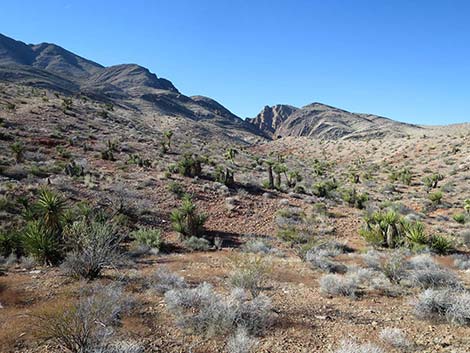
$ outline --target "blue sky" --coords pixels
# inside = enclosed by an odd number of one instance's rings
[[[0,7],[0,32],[28,43],[53,42],[80,55],[108,66],[121,63],[139,63],[158,75],[169,79],[186,95],[200,94],[214,98],[241,117],[254,116],[266,105],[283,103],[301,106],[314,102],[321,102],[356,112],[373,113],[403,121],[426,124],[470,122],[470,1],[462,0],[369,0],[314,0],[282,1],[175,0],[93,1],[26,0],[22,1],[3,1]]]

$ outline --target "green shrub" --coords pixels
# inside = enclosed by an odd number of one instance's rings
[[[210,249],[210,244],[208,240],[200,237],[192,236],[188,238],[187,238],[183,243],[185,247],[186,247],[192,251],[206,251]]]
[[[440,191],[436,191],[428,195],[429,200],[431,201],[433,205],[437,205],[441,204],[442,199],[443,195],[444,194]]]
[[[328,197],[331,193],[332,191],[337,189],[338,186],[335,180],[330,180],[332,181],[323,181],[315,183],[312,190],[313,194],[319,197]]]
[[[449,252],[454,249],[452,240],[442,235],[432,235],[430,238],[429,242],[430,248],[434,251],[439,254],[445,254]]]
[[[15,142],[10,145],[10,146],[11,151],[13,152],[16,163],[20,163],[23,162],[24,158],[25,147],[24,146],[21,142]]]
[[[183,197],[182,204],[177,210],[172,211],[170,217],[173,225],[173,229],[185,237],[198,236],[202,234],[204,230],[204,224],[207,218],[204,214],[197,213],[197,208],[188,195]]]
[[[62,248],[58,240],[56,235],[46,228],[42,222],[36,220],[28,223],[22,238],[22,243],[27,254],[31,255],[37,262],[49,265],[57,264],[62,259]]]
[[[229,168],[225,168],[221,166],[218,166],[215,170],[215,179],[216,181],[224,184],[227,186],[232,186],[234,183],[234,171]]]
[[[429,189],[437,188],[438,184],[438,182],[443,180],[444,178],[444,176],[440,174],[436,173],[434,173],[430,176],[426,176],[423,180],[424,185]]]
[[[363,209],[365,206],[365,202],[368,201],[368,195],[364,193],[359,193],[354,189],[344,189],[342,193],[342,197],[344,201],[348,203],[351,207],[354,207],[359,209]]]
[[[90,222],[83,218],[82,220],[73,223],[64,230],[67,240],[67,244],[69,251],[63,263],[62,262],[61,268],[66,274],[73,277],[91,279],[98,277],[104,267],[116,265],[120,259],[120,254],[119,249],[122,238],[118,233],[113,225],[108,223],[102,223],[94,221]]]
[[[131,233],[131,237],[140,245],[144,245],[148,246],[152,248],[160,249],[162,243],[161,232],[159,229],[153,228],[141,228]]]
[[[175,181],[171,181],[168,186],[168,190],[174,194],[179,198],[181,198],[185,195],[185,191],[182,185],[179,183]]]
[[[460,213],[453,215],[453,219],[458,223],[463,224],[465,223],[465,215],[461,213]]]
[[[178,163],[177,167],[180,174],[187,177],[191,177],[200,176],[202,172],[202,165],[203,159],[196,155],[194,156],[191,154],[185,154],[182,158]]]
[[[17,255],[17,257],[22,254],[22,250],[21,237],[19,233],[15,231],[8,231],[4,230],[0,232],[0,256],[6,257],[13,253]]]

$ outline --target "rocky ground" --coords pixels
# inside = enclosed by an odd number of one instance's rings
[[[163,267],[183,277],[193,287],[204,282],[210,283],[218,293],[226,294],[230,291],[229,278],[239,263],[255,256],[268,264],[262,291],[272,302],[272,323],[259,337],[254,352],[335,352],[342,341],[348,339],[376,344],[387,352],[470,352],[470,326],[452,324],[442,320],[423,320],[415,316],[413,304],[422,289],[410,286],[400,287],[399,294],[392,296],[362,286],[355,297],[324,294],[319,283],[325,273],[303,259],[301,246],[279,239],[279,210],[302,210],[315,220],[307,224],[309,234],[316,242],[335,241],[351,248],[352,252],[336,255],[334,260],[351,268],[366,267],[363,256],[370,247],[359,234],[365,210],[351,207],[338,196],[320,197],[311,193],[317,182],[333,178],[344,188],[353,188],[368,195],[367,208],[386,204],[393,205],[405,215],[411,215],[424,223],[429,234],[444,234],[452,240],[455,252],[444,255],[431,255],[435,261],[454,273],[467,289],[470,284],[469,271],[455,267],[454,253],[467,254],[470,243],[469,222],[459,223],[452,219],[456,213],[464,213],[463,204],[470,196],[468,187],[470,178],[470,127],[464,125],[439,129],[425,128],[417,134],[402,138],[315,141],[307,138],[287,138],[248,146],[225,134],[210,133],[194,135],[181,124],[177,125],[170,150],[162,154],[160,142],[164,140],[163,132],[172,126],[166,120],[120,107],[109,108],[93,101],[74,98],[71,107],[64,109],[62,97],[49,92],[11,85],[3,85],[0,101],[2,107],[0,125],[0,219],[4,229],[16,224],[20,217],[15,201],[20,196],[31,198],[40,187],[46,186],[60,193],[70,205],[82,201],[92,206],[110,210],[124,206],[129,222],[123,229],[129,231],[140,226],[153,226],[162,229],[164,244],[160,252],[131,257],[119,268],[109,268],[93,283],[68,278],[59,268],[34,264],[26,268],[22,262],[14,262],[4,266],[0,282],[0,352],[63,352],[54,341],[37,337],[38,317],[45,311],[57,310],[77,298],[80,289],[99,283],[106,284],[120,282],[135,304],[123,316],[116,335],[120,339],[138,342],[145,352],[226,352],[227,335],[206,336],[183,330],[175,324],[177,318],[169,312],[163,295],[151,289],[155,271]],[[205,235],[211,242],[221,238],[222,244],[205,251],[191,251],[172,228],[169,213],[182,202],[168,187],[175,182],[191,195],[198,208],[206,214]],[[278,191],[267,190],[263,185],[267,178],[266,165],[257,161],[276,158],[283,155],[288,169],[300,171],[305,194],[286,187]],[[191,178],[168,172],[169,168],[189,152],[208,157],[201,177]],[[383,342],[379,334],[386,328],[400,328],[410,343],[406,348],[397,348]],[[433,173],[444,175],[437,188],[444,194],[436,207],[429,199],[430,192],[423,185],[423,178]],[[218,164],[234,169],[236,184],[229,188],[210,178]],[[270,254],[252,254],[243,250],[243,243],[261,238],[274,251]],[[410,186],[390,179],[391,171],[409,167],[413,175]],[[72,177],[63,172],[72,160],[84,167],[85,175]],[[25,146],[24,160],[16,164],[10,145],[19,141]],[[114,161],[102,159],[101,152],[107,148],[107,141],[117,141]],[[233,163],[223,157],[229,143],[239,151]],[[132,154],[150,160],[147,166],[129,163]],[[315,171],[319,161],[327,164],[323,174]],[[132,245],[128,239],[122,246],[123,253],[130,252]],[[318,211],[318,204],[326,208],[326,213]],[[406,253],[407,260],[417,254]]]

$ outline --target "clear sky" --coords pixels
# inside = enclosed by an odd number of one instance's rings
[[[282,103],[301,106],[314,102],[320,102],[353,111],[383,115],[397,120],[425,124],[470,122],[470,1],[466,0],[284,0],[158,0],[70,1],[48,0],[3,1],[0,5],[0,32],[28,43],[53,42],[80,55],[107,66],[122,63],[137,63],[147,67],[159,76],[170,79],[181,92],[188,95],[204,95],[214,98],[241,117],[254,116],[266,105]]]

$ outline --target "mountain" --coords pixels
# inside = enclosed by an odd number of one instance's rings
[[[296,107],[288,105],[278,104],[280,105],[269,106],[265,106],[261,112],[254,118],[250,119],[251,118],[245,119],[250,123],[254,125],[259,129],[263,131],[272,138],[277,128],[281,126],[284,121],[292,114],[298,110]]]
[[[195,129],[199,131],[206,131],[211,128],[211,124],[215,127],[234,130],[228,134],[235,138],[243,136],[241,140],[267,139],[266,133],[235,115],[219,103],[212,99],[200,96],[188,97],[178,91],[171,81],[159,77],[144,67],[134,64],[124,64],[106,67],[77,55],[55,44],[45,43],[34,45],[15,40],[0,34],[0,81],[4,81],[28,85],[35,87],[48,89],[68,95],[76,95],[87,96],[95,100],[110,103],[152,116],[159,120],[171,117],[186,119],[203,124],[203,129]]]
[[[344,110],[320,103],[313,103],[299,109],[288,106],[279,105],[272,107],[266,107],[254,118],[248,121],[257,126],[267,134],[276,138],[291,136],[299,136],[324,139],[346,139],[365,138],[389,136],[406,136],[410,131],[420,129],[419,126],[399,122],[383,117],[371,114],[364,114],[352,113]],[[285,109],[289,107],[292,109]]]

